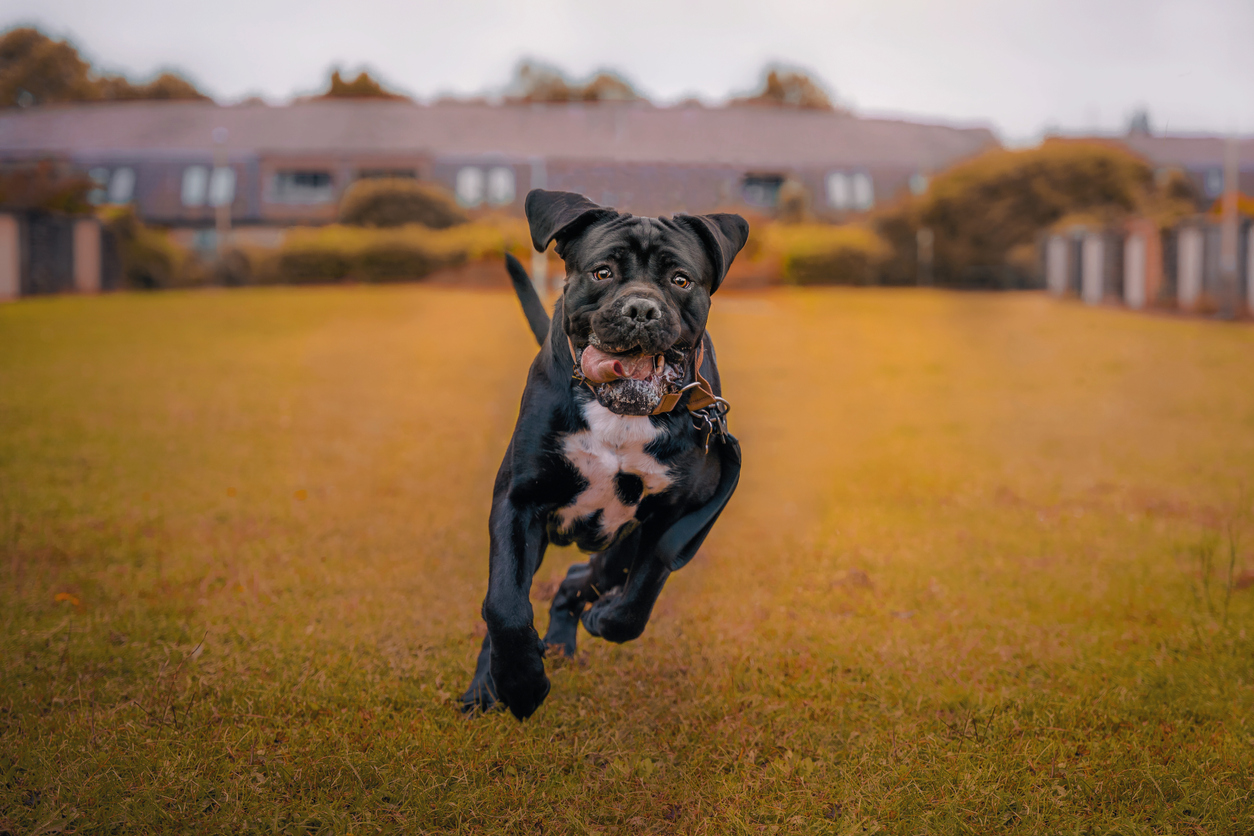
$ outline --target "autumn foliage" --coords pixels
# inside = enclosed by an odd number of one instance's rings
[[[764,72],[762,87],[759,91],[749,96],[731,99],[730,106],[770,106],[832,111],[837,109],[820,83],[804,72],[768,67]]]
[[[438,185],[405,178],[370,178],[357,180],[346,191],[340,205],[340,221],[347,225],[378,227],[394,227],[409,224],[418,224],[434,229],[442,229],[466,222],[467,217],[447,191]]]
[[[585,82],[574,81],[557,69],[525,61],[518,68],[514,82],[514,95],[510,97],[515,101],[531,103],[599,102],[604,101],[633,101],[641,98],[632,86],[620,76],[610,71],[599,72]]]
[[[343,78],[339,70],[334,70],[331,75],[328,91],[315,98],[328,99],[379,99],[401,101],[408,101],[407,97],[388,91],[377,81],[366,72],[360,72],[354,80],[348,81]]]
[[[67,172],[47,160],[33,165],[0,170],[0,207],[7,209],[38,210],[76,214],[91,210],[86,196],[95,185],[88,177]]]
[[[27,106],[63,102],[151,99],[180,100],[203,100],[207,98],[189,82],[175,74],[167,72],[146,83],[136,84],[121,76],[97,74],[72,45],[64,41],[53,40],[36,29],[23,27],[11,30],[0,37],[0,107]]]
[[[938,284],[954,286],[1016,286],[1024,282],[1024,254],[1041,231],[1068,217],[1082,217],[1089,223],[1111,224],[1133,215],[1149,216],[1166,225],[1195,209],[1187,182],[1175,175],[1157,179],[1149,163],[1119,146],[1105,143],[1053,140],[1030,150],[994,150],[935,175],[926,194],[904,200],[876,215],[876,228],[893,246],[895,257],[886,267],[885,283],[911,283],[917,274],[915,237],[921,228],[931,228],[935,238],[934,274]]]

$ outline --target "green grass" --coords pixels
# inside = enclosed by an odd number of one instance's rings
[[[550,663],[553,693],[526,724],[502,713],[466,720],[454,708],[479,644],[489,491],[534,348],[513,296],[404,286],[39,299],[0,307],[0,833],[542,833],[1243,834],[1254,832],[1254,536],[1247,513],[1254,470],[1254,329],[1082,308],[1031,295],[951,295],[920,291],[795,291],[716,298],[712,325],[746,463],[742,487],[699,558],[670,580],[644,638],[622,647],[582,638],[578,660]],[[533,591],[543,633],[546,594],[576,554],[551,551]]]

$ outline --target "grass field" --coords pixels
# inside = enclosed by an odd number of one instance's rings
[[[1254,328],[1085,308],[1037,296],[834,290],[717,297],[711,325],[746,462],[740,490],[698,559],[671,579],[644,637],[623,647],[584,638],[576,661],[550,663],[553,693],[526,724],[502,713],[465,720],[453,702],[467,683],[480,635],[489,492],[535,347],[512,295],[405,286],[183,293],[32,300],[0,307],[0,832],[17,833],[995,833],[1246,834],[1254,832],[1254,559]],[[546,594],[577,554],[551,550],[533,592],[543,634]]]

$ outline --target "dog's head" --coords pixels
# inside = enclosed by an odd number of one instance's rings
[[[576,348],[585,375],[596,384],[643,380],[655,389],[674,376],[703,333],[710,308],[710,298],[724,279],[728,268],[748,237],[748,224],[735,214],[677,215],[670,218],[637,217],[599,206],[577,194],[534,190],[527,195],[526,210],[534,247],[543,252],[553,240],[566,268],[562,326]]]

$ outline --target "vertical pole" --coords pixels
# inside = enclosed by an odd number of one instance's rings
[[[1204,262],[1204,243],[1202,231],[1198,227],[1190,225],[1180,229],[1177,238],[1177,289],[1179,306],[1182,310],[1191,311],[1197,305],[1202,289],[1202,277]]]
[[[1221,226],[1219,284],[1219,295],[1220,317],[1231,320],[1237,313],[1238,285],[1238,174],[1239,170],[1238,153],[1238,144],[1235,136],[1229,136],[1225,146],[1224,191],[1221,210]]]
[[[1105,257],[1104,247],[1105,243],[1100,233],[1089,232],[1083,239],[1081,255],[1081,297],[1086,304],[1097,305],[1103,301],[1105,291],[1103,277]]]
[[[20,225],[16,216],[12,214],[0,214],[0,301],[17,299],[21,294],[21,272]]]
[[[74,285],[76,291],[80,293],[98,293],[102,288],[102,255],[100,222],[93,218],[74,220],[73,229],[73,249],[72,253]]]
[[[917,283],[921,286],[931,286],[934,281],[933,271],[934,249],[934,233],[929,227],[922,227],[917,232],[916,238],[917,248]]]
[[[532,280],[541,299],[547,303],[548,284],[547,277],[547,253],[532,252],[531,269]],[[547,172],[544,158],[534,157],[531,161],[531,167],[530,188],[547,188]]]
[[[1124,302],[1131,309],[1138,310],[1144,307],[1147,299],[1146,287],[1147,259],[1147,237],[1141,229],[1135,228],[1129,231],[1124,242]]]
[[[232,201],[224,201],[215,207],[215,247],[216,257],[220,261],[224,254],[230,229],[231,221],[230,214]],[[228,134],[227,128],[219,127],[213,130],[212,135],[214,146],[214,170],[211,174],[209,184],[211,189],[213,184],[218,178],[217,172],[227,167],[229,163],[226,145]]]
[[[1248,312],[1254,315],[1254,223],[1247,228],[1246,263],[1246,301]]]

